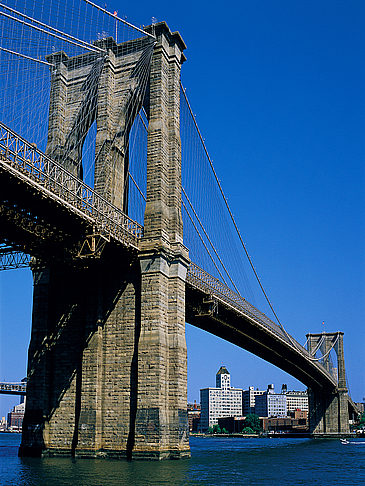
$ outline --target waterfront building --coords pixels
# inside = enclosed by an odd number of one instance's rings
[[[6,416],[3,416],[0,421],[0,432],[5,432],[7,429],[7,421],[5,417]]]
[[[281,393],[279,394],[274,392],[274,384],[269,384],[267,390],[263,394],[256,396],[255,401],[255,412],[258,416],[263,417],[287,417],[287,399],[286,394]]]
[[[223,417],[218,419],[218,425],[220,426],[221,430],[226,429],[228,433],[241,433],[244,427],[244,425],[246,417],[242,416],[236,416],[234,417]]]
[[[188,417],[189,431],[192,432],[197,432],[200,421],[201,409],[200,404],[197,404],[195,400],[194,403],[188,403],[187,408]]]
[[[226,367],[222,366],[216,374],[216,388],[205,388],[200,390],[201,404],[200,430],[204,432],[210,427],[218,424],[218,418],[224,417],[241,416],[242,414],[242,389],[231,387],[230,378],[230,374]]]
[[[11,412],[8,413],[8,417],[7,424],[8,430],[13,431],[19,431],[19,433],[22,429],[22,425],[24,416],[25,408],[25,401],[21,401],[23,402],[18,405],[14,406],[14,407]]]
[[[306,418],[284,417],[272,417],[268,418],[262,418],[262,427],[264,432],[269,432],[292,433],[303,433],[308,432],[307,423]],[[304,413],[305,414],[307,412],[300,412],[301,414]]]
[[[299,410],[309,412],[308,395],[307,391],[288,391],[286,385],[282,385],[282,393],[286,395],[287,401],[287,412],[290,416],[294,411]]]
[[[250,386],[247,390],[243,390],[243,415],[245,415],[255,413],[255,403],[256,397],[261,395],[265,393],[265,391],[263,390],[256,389],[252,386]]]
[[[307,425],[308,417],[308,411],[296,410],[295,411],[291,413],[292,418],[293,418],[300,421],[298,422],[302,425]]]

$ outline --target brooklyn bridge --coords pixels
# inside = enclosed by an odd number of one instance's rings
[[[349,417],[357,411],[347,391],[342,332],[307,334],[306,348],[299,344],[278,319],[249,256],[197,124],[180,77],[186,47],[182,36],[162,21],[140,29],[86,0],[80,0],[79,17],[93,15],[94,24],[106,23],[86,37],[49,23],[41,16],[42,9],[0,5],[0,16],[9,33],[1,47],[2,62],[8,62],[10,76],[0,81],[5,102],[0,119],[0,223],[1,231],[0,266],[2,270],[30,265],[34,282],[32,327],[28,358],[26,407],[20,455],[29,456],[64,454],[74,456],[144,458],[182,458],[190,455],[187,416],[187,376],[185,322],[194,325],[251,352],[292,375],[308,387],[310,432],[316,437],[334,437],[349,434]],[[273,320],[249,302],[235,276],[241,274],[234,251],[245,255],[272,311]],[[238,251],[227,246],[224,221],[229,221],[239,243]],[[38,86],[39,100],[24,107],[22,91]],[[333,365],[329,355],[333,349],[337,360]],[[210,214],[203,208],[212,207]]]

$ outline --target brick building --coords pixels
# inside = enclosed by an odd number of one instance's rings
[[[200,404],[197,404],[195,400],[193,404],[189,403],[188,404],[187,409],[188,413],[188,417],[189,431],[192,432],[196,432],[198,431],[198,427],[200,423],[201,409]]]
[[[8,430],[15,431],[19,431],[19,433],[22,429],[22,425],[24,416],[25,408],[25,402],[23,402],[18,405],[15,406],[12,411],[8,413],[8,417],[7,424]]]

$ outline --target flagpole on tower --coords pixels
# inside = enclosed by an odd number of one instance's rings
[[[117,30],[118,22],[117,18],[115,20],[115,39],[116,43],[118,43],[117,38]],[[116,17],[117,17],[117,16],[118,12],[116,11],[114,11],[113,15]]]

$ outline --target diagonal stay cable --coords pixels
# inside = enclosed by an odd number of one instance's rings
[[[209,250],[193,220],[184,202],[182,200],[182,204],[190,220],[193,225],[195,230],[200,238],[200,239],[204,246],[217,271],[225,284],[226,285],[228,286],[227,283],[224,278]],[[128,172],[128,175],[134,184],[136,188],[144,200],[145,201],[146,201],[146,197],[131,174],[132,173]],[[192,207],[193,211],[195,210]]]
[[[139,117],[146,131],[147,132],[148,132],[148,128],[140,112],[139,113]],[[142,109],[143,112],[146,117],[147,118],[148,118],[145,110],[143,106]]]
[[[143,193],[139,186],[131,174],[129,170],[128,172],[128,177],[131,179],[135,186],[137,190],[140,194],[141,196],[144,200],[146,203],[146,197]]]
[[[201,241],[211,260],[219,275],[226,286],[228,287],[227,283],[225,279],[217,265],[206,244],[203,238],[191,216],[184,202],[182,200],[182,204],[191,222]]]
[[[194,214],[207,239],[213,250],[223,268],[229,279],[235,290],[239,295],[240,293],[230,275],[228,271],[220,257],[207,232],[193,206],[183,186],[182,185],[182,190]]]
[[[206,155],[222,196],[226,207],[229,213],[231,219],[240,241],[251,267],[268,304],[280,326],[283,327],[268,297],[266,293],[249,254],[246,246],[243,240],[229,205],[215,170],[207,149],[194,115],[189,102],[184,88],[181,82],[180,83],[181,89],[188,107],[191,116],[203,147],[204,151]]]
[[[142,103],[143,96],[145,92],[148,80],[150,64],[153,50],[154,44],[148,44],[144,49],[147,53],[147,58],[142,58],[143,52],[140,59],[142,60],[141,67],[142,71],[141,80],[141,84],[137,88],[134,94],[134,100],[128,100],[125,110],[120,113],[118,117],[118,121],[116,125],[118,127],[121,125],[121,121],[123,117],[125,111],[129,111],[129,116],[124,122],[124,127],[128,126],[129,122],[131,121],[131,117],[133,113],[133,110],[139,102]],[[115,143],[119,134],[119,127],[114,134],[113,138],[110,142],[106,155],[108,155],[114,146]],[[95,157],[95,164],[96,164],[104,149],[107,143],[108,142],[104,141]]]
[[[204,226],[201,221],[186,192],[182,185],[182,191],[186,198],[189,205],[195,216],[207,239],[224,270],[236,292],[240,294],[238,289],[230,275],[227,269],[219,255]],[[194,223],[183,201],[182,202],[191,221],[198,233],[204,245],[203,239],[196,228]],[[139,114],[140,119],[147,132],[148,129],[140,113]],[[132,177],[131,177],[138,190],[142,194]],[[142,109],[144,112],[145,114],[145,109]]]

